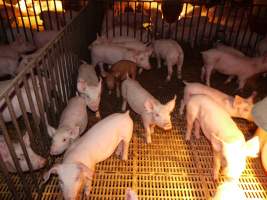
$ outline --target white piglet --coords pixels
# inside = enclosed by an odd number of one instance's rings
[[[221,165],[225,166],[224,173],[226,177],[232,180],[238,180],[242,173],[245,168],[247,152],[245,139],[243,134],[232,119],[230,115],[218,104],[212,99],[208,96],[204,95],[193,95],[189,100],[186,106],[186,116],[187,124],[186,137],[185,135],[186,140],[190,140],[192,130],[194,124],[196,138],[200,138],[200,128],[202,129],[203,133],[206,137],[211,143],[213,150],[214,155],[214,159],[213,176],[214,180],[218,180],[219,172]]]
[[[204,82],[205,79],[207,85],[210,86],[210,77],[213,71],[217,71],[223,74],[233,76],[238,76],[239,89],[243,89],[248,79],[253,76],[257,74],[262,73],[267,71],[267,56],[255,57],[250,58],[250,57],[234,54],[229,52],[223,51],[216,49],[209,49],[209,50],[202,52],[201,51],[204,64],[202,68],[201,78]]]
[[[52,138],[52,143],[50,151],[51,156],[52,155],[58,155],[64,152],[79,136],[81,134],[85,131],[87,125],[88,119],[88,117],[86,109],[87,104],[86,106],[85,100],[81,97],[77,96],[70,99],[67,106],[66,107],[63,111],[61,115],[59,125],[57,129],[56,130],[52,127],[50,127],[48,132],[49,134]]]
[[[51,174],[58,174],[59,179],[61,184],[60,185],[65,200],[72,200],[78,198],[80,194],[84,191],[86,196],[89,196],[91,189],[91,185],[96,164],[106,159],[112,155],[115,150],[117,155],[120,155],[123,160],[127,160],[129,144],[132,136],[133,128],[133,122],[129,115],[129,111],[125,113],[116,113],[108,116],[97,123],[91,128],[81,137],[73,143],[64,156],[63,163],[54,165],[44,176],[44,183],[48,180]]]
[[[77,84],[77,89],[81,96],[84,98],[87,105],[92,111],[96,112],[96,115],[99,119],[100,115],[99,110],[99,106],[101,98],[102,81],[101,77],[99,81],[98,82],[98,78],[96,74],[94,65],[90,65],[84,62],[79,68]]]
[[[231,117],[243,118],[249,120],[249,121],[253,121],[253,117],[251,113],[253,105],[253,99],[256,95],[256,92],[253,92],[251,96],[245,99],[237,95],[233,97],[211,87],[204,85],[200,83],[189,83],[184,81],[185,85],[186,85],[184,89],[184,95],[180,105],[180,115],[184,114],[183,113],[184,107],[190,99],[192,95],[198,94],[202,94],[206,95],[210,97],[215,101],[230,114]]]
[[[103,44],[95,45],[91,46],[91,52],[92,64],[95,65],[99,64],[100,65],[101,73],[104,74],[103,65],[105,63],[110,65],[115,63],[121,60],[128,60],[137,63],[137,65],[143,69],[144,69],[148,70],[152,68],[149,62],[149,58],[152,53],[152,50],[146,51],[139,51],[128,49],[128,48],[116,45],[117,44],[101,43]]]
[[[46,163],[46,159],[40,156],[33,151],[30,145],[30,142],[28,133],[26,132],[24,136],[23,135],[23,140],[32,166],[33,170],[37,170],[43,167]],[[3,136],[1,134],[0,139],[0,153],[3,160],[9,172],[17,172],[17,170],[14,163],[6,143]],[[19,143],[13,143],[13,148],[14,146],[15,153],[18,159],[18,161],[22,171],[25,172],[30,170],[25,156],[21,146]]]
[[[137,113],[141,116],[145,130],[146,143],[151,143],[151,133],[153,133],[155,125],[159,126],[165,130],[170,130],[172,127],[171,117],[170,114],[173,110],[175,106],[176,96],[174,98],[164,105],[162,104],[141,86],[137,81],[128,78],[122,82],[122,95],[123,99],[122,110],[125,111],[127,102],[131,108]]]
[[[170,81],[173,71],[173,66],[176,65],[177,65],[177,76],[180,80],[182,76],[182,68],[184,57],[184,53],[182,49],[178,43],[176,41],[168,39],[159,39],[161,40],[156,40],[152,42],[153,52],[154,50],[155,56],[156,54],[158,68],[161,68],[161,59],[163,59],[167,65],[168,70],[168,74],[166,78],[167,81]]]
[[[3,76],[8,75],[15,76],[15,74],[19,64],[18,59],[10,57],[1,57],[0,55],[0,77]]]

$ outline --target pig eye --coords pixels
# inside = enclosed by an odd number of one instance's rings
[[[159,117],[159,114],[157,113],[154,115],[157,117]]]
[[[65,138],[64,137],[63,142],[66,142],[67,139]]]

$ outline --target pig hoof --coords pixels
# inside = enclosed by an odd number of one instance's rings
[[[167,75],[166,82],[168,82],[172,79],[170,78],[172,77],[168,76]]]
[[[100,119],[101,117],[99,111],[97,111],[96,114],[96,118]]]
[[[186,136],[185,139],[186,141],[190,141],[190,136]]]
[[[111,95],[111,91],[109,89],[108,94]]]
[[[152,138],[147,138],[146,140],[147,144],[150,144],[152,142],[151,139]]]

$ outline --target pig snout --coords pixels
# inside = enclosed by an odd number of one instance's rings
[[[171,122],[168,122],[164,123],[162,127],[164,130],[168,130],[172,129],[172,125]]]
[[[39,158],[33,163],[32,164],[34,170],[37,170],[44,167],[46,165],[47,161],[45,158],[41,157]]]

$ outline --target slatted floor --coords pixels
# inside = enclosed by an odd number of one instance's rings
[[[166,69],[157,70],[146,71],[138,78],[143,86],[164,103],[170,100],[176,93],[177,97],[176,107],[172,115],[173,129],[169,131],[163,131],[157,127],[152,135],[152,144],[145,144],[144,139],[144,130],[139,116],[138,116],[131,111],[131,115],[134,120],[134,131],[129,150],[129,157],[127,161],[122,161],[114,155],[102,163],[97,164],[95,177],[93,181],[93,189],[89,199],[96,200],[104,199],[111,200],[125,200],[125,189],[131,186],[138,194],[140,200],[206,200],[213,196],[219,183],[223,183],[224,177],[221,176],[218,183],[214,182],[211,175],[213,166],[211,146],[203,135],[198,141],[192,136],[191,142],[185,142],[184,137],[186,128],[184,116],[179,116],[178,111],[183,90],[183,85],[175,78],[169,83],[164,82],[166,75]],[[259,158],[247,159],[247,165],[240,179],[239,185],[243,190],[247,199],[267,199],[267,177],[263,170]],[[191,81],[199,81],[199,73],[201,64],[199,54],[187,52],[184,67],[184,79]],[[63,199],[56,176],[53,176],[45,186],[41,200],[54,200]],[[101,102],[102,115],[104,116],[120,110],[121,100],[116,99],[115,94],[110,96],[104,91]],[[214,82],[215,87],[232,94],[234,85],[225,86],[221,84],[225,77],[215,75]],[[243,131],[246,137],[251,137],[253,127],[253,123],[248,123],[244,120],[235,120]],[[0,199],[12,199],[6,187],[0,179]],[[97,121],[90,112],[89,128]],[[46,169],[38,173],[39,181],[42,174]],[[187,58],[190,55],[192,59]],[[58,158],[58,162],[62,158]]]

